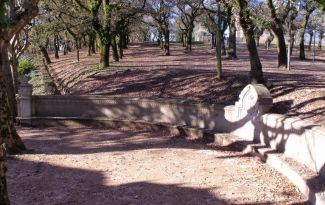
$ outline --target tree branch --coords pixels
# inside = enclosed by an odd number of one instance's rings
[[[29,23],[38,13],[38,4],[39,0],[29,0],[28,2],[21,6],[19,10],[12,15],[14,16],[10,16],[10,20],[8,27],[4,32],[0,34],[0,38],[5,41],[9,42],[13,36],[25,27],[25,25]]]

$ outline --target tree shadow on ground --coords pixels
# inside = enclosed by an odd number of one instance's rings
[[[104,176],[100,171],[65,167],[39,162],[29,161],[25,160],[15,159],[9,162],[8,185],[9,194],[12,204],[32,204],[36,205],[51,204],[73,204],[84,205],[95,204],[99,205],[110,204],[137,204],[141,205],[150,204],[194,204],[229,204],[227,201],[209,192],[209,190],[189,187],[185,187],[181,184],[159,184],[149,181],[145,181],[115,185],[111,185],[113,180]],[[23,173],[13,168],[25,168]],[[18,176],[19,180],[16,180]]]
[[[67,167],[29,160],[14,159],[9,161],[8,182],[8,186],[9,196],[12,204],[21,204],[46,205],[56,204],[87,205],[92,204],[96,205],[113,204],[120,205],[124,204],[141,205],[157,204],[180,205],[193,205],[202,204],[207,205],[236,204],[238,205],[247,203],[238,203],[226,199],[210,191],[209,189],[188,187],[182,184],[161,184],[148,181],[143,181],[121,184],[115,184],[113,179],[104,175],[102,171],[98,171],[90,169],[83,169]],[[249,204],[271,204],[276,202],[263,201]],[[24,168],[23,172],[17,168]],[[217,190],[218,186],[213,188]]]
[[[162,56],[162,50],[158,48],[155,43],[148,43],[144,44],[133,44],[126,51],[126,57],[120,62],[111,64],[121,70],[132,70],[128,74],[123,73],[118,75],[111,71],[103,71],[98,74],[103,74],[107,77],[98,79],[95,75],[86,78],[80,74],[86,71],[90,67],[79,69],[59,69],[61,73],[56,76],[58,83],[65,81],[70,85],[71,78],[80,82],[71,88],[64,88],[62,89],[73,94],[105,94],[110,95],[147,96],[171,97],[195,99],[211,103],[215,103],[227,105],[233,104],[236,100],[236,94],[249,82],[248,75],[249,70],[248,57],[246,46],[241,43],[237,45],[239,60],[236,61],[228,60],[223,61],[224,73],[224,80],[218,82],[215,78],[215,51],[210,49],[208,45],[196,45],[191,54],[185,54],[180,44],[171,44],[172,56]],[[271,91],[274,98],[281,98],[292,95],[298,90],[313,90],[325,88],[322,71],[324,71],[322,61],[313,64],[309,61],[297,61],[296,56],[293,57],[292,71],[290,72],[276,68],[277,60],[277,56],[276,49],[268,50],[260,47],[259,51],[262,61],[266,77],[273,82],[274,87]],[[287,111],[294,116],[305,116],[298,113],[291,112],[294,108]],[[302,103],[299,96],[294,104]],[[60,62],[64,68],[69,62]],[[231,89],[226,90],[224,84]],[[303,105],[306,107],[313,104],[314,103]],[[311,96],[306,101],[315,98]],[[236,84],[235,89],[230,85]],[[64,57],[68,61],[70,57]],[[220,91],[224,88],[225,92]]]
[[[151,130],[141,129],[143,130],[114,130],[98,128],[78,128],[56,127],[49,127],[41,129],[33,128],[34,129],[26,128],[20,129],[20,133],[24,140],[25,145],[30,148],[29,153],[38,154],[46,154],[50,155],[61,154],[85,154],[111,152],[122,152],[149,149],[170,149],[177,148],[199,150],[220,150],[224,151],[241,152],[247,142],[239,142],[233,143],[227,146],[216,146],[206,139],[202,139],[192,138],[182,134],[180,135],[171,135],[171,133],[163,131],[156,131],[154,135]],[[251,157],[242,153],[241,157]],[[241,156],[237,152],[236,156]]]
[[[207,69],[180,69],[182,68],[172,69],[160,68],[155,70],[137,69],[131,69],[127,72],[113,73],[102,73],[94,76],[78,86],[72,89],[72,94],[89,94],[117,96],[144,97],[161,97],[168,98],[191,99],[214,104],[231,105],[235,103],[241,90],[249,83],[248,75],[248,71],[239,71],[225,70],[223,79],[219,81],[215,81],[215,71]],[[319,76],[304,74],[282,73],[274,73],[266,72],[265,75],[274,85],[271,91],[272,97],[281,99],[288,95],[301,91],[310,90],[310,94],[306,95],[304,101],[300,96],[293,100],[289,108],[289,101],[281,101],[276,103],[272,112],[283,114],[289,114],[289,116],[299,116],[305,119],[310,119],[317,115],[321,117],[322,111],[319,109],[313,111],[309,109],[308,113],[304,113],[299,110],[310,105],[318,104],[325,100],[324,96],[320,96],[322,91],[325,87],[324,81]],[[83,89],[85,85],[88,89]]]

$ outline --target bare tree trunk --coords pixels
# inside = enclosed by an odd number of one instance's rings
[[[272,29],[276,37],[277,42],[278,54],[278,67],[287,67],[287,58],[286,47],[284,35],[282,28],[274,28]]]
[[[118,45],[119,51],[119,56],[121,60],[124,56],[123,49],[123,40],[122,35],[120,32],[118,44],[120,45]]]
[[[308,44],[308,50],[311,51],[311,46],[312,48],[311,44],[312,46],[313,34],[311,31],[309,34],[310,36]]]
[[[9,108],[11,115],[13,118],[14,121],[17,114],[17,105],[15,88],[13,79],[12,77],[12,73],[10,69],[10,65],[8,53],[8,47],[9,43],[3,43],[3,45],[0,49],[0,57],[2,60],[1,70],[3,77],[4,83],[6,90],[9,103]]]
[[[54,38],[54,44],[55,54],[55,58],[58,59],[59,57],[59,40],[57,35],[55,35]]]
[[[8,196],[7,188],[6,175],[6,171],[7,169],[5,163],[5,155],[6,157],[5,148],[5,143],[8,139],[10,133],[8,127],[9,117],[8,106],[5,93],[6,93],[5,88],[4,90],[5,86],[3,83],[2,75],[0,69],[0,131],[1,129],[0,136],[0,204],[6,205],[10,204]],[[2,63],[0,58],[0,64]]]
[[[92,39],[91,35],[88,35],[88,56],[91,56],[92,52],[91,53],[92,49]]]
[[[279,18],[276,13],[276,8],[274,7],[273,2],[272,0],[268,0],[267,3],[268,3],[268,7],[270,11],[271,24],[271,28],[276,38],[277,43],[278,57],[278,67],[287,67],[287,58],[286,45],[284,36],[283,25],[282,27],[283,21],[282,23],[281,17]]]
[[[72,52],[71,45],[70,46],[71,42],[69,39],[68,39],[66,43],[67,43],[67,50],[68,52]]]
[[[119,62],[118,47],[117,49],[116,37],[114,34],[112,37],[112,48],[114,61]]]
[[[191,51],[192,51],[192,34],[193,30],[189,30],[187,34],[187,41],[186,50]]]
[[[4,111],[3,118],[4,116],[6,123],[1,128],[5,134],[5,132],[9,133],[8,138],[6,141],[7,150],[11,153],[18,153],[26,149],[23,143],[15,129],[14,124],[16,114],[17,104],[12,80],[10,72],[8,61],[7,48],[8,44],[1,41],[0,46],[0,75],[1,89],[2,95],[1,97],[5,104]],[[0,118],[2,118],[1,114]]]
[[[167,28],[164,33],[164,36],[165,40],[164,45],[165,55],[168,56],[170,55],[170,44],[169,40],[170,36],[170,32],[168,28]]]
[[[295,43],[294,44],[295,40],[295,33],[292,33],[291,37],[291,41],[290,44],[291,42],[290,51],[290,56],[291,56],[293,52],[293,48]]]
[[[236,50],[236,21],[234,16],[232,14],[229,27],[229,42],[228,47],[227,58],[234,59],[238,58],[237,57]]]
[[[65,39],[63,46],[63,55],[67,55],[68,53],[68,47],[67,42]]]
[[[79,48],[80,44],[79,42],[80,40],[81,39],[77,38],[75,40],[76,45],[77,59],[78,63],[80,60],[80,48],[79,50],[80,46]]]
[[[240,18],[240,26],[241,24],[246,39],[246,43],[249,53],[250,62],[251,68],[250,75],[251,83],[260,83],[264,84],[265,82],[263,75],[262,66],[261,62],[260,61],[254,37],[254,25],[251,19],[250,18],[250,14],[248,8],[248,4],[246,0],[245,1],[241,0],[237,0],[238,3],[240,8],[239,14]]]
[[[214,47],[215,36],[213,32],[211,32],[211,49],[215,48]]]
[[[255,35],[255,40],[258,48],[260,45],[260,36],[259,35]]]
[[[51,62],[50,58],[46,49],[44,46],[39,46],[41,52],[43,56],[46,61],[47,64],[50,64]]]
[[[126,33],[125,37],[125,41],[124,45],[125,45],[124,49],[128,49],[128,45],[130,44],[130,37],[129,33]]]
[[[221,79],[222,75],[222,63],[221,59],[222,53],[221,54],[222,50],[222,39],[220,29],[218,29],[216,33],[216,79],[219,80]]]
[[[106,43],[102,45],[101,52],[102,60],[102,64],[104,68],[109,67],[109,53],[110,45]]]
[[[221,29],[222,24],[221,20],[220,9],[220,5],[218,2],[217,13],[218,17],[216,27],[216,79],[219,80],[222,78],[222,59],[221,61],[222,55],[222,51],[223,37]]]
[[[305,50],[304,39],[306,29],[310,15],[310,14],[308,11],[302,24],[302,25],[300,33],[300,37],[299,52],[299,59],[302,60],[306,60],[305,54]]]
[[[226,51],[225,40],[224,36],[222,34],[221,38],[222,36],[221,40],[222,54],[222,55],[226,55]]]
[[[180,42],[182,43],[182,47],[185,47],[184,36],[183,30],[182,32],[181,30]]]
[[[319,33],[319,39],[318,46],[319,50],[322,50],[322,42],[324,34],[324,30],[320,30]]]
[[[158,28],[158,33],[159,33],[158,37],[159,35],[158,39],[158,43],[160,48],[163,49],[163,44],[164,46],[163,41],[163,32],[161,28]]]
[[[6,175],[6,171],[7,169],[5,163],[5,145],[4,147],[6,141],[9,137],[9,134],[8,125],[10,113],[8,107],[6,95],[5,84],[3,77],[3,73],[2,73],[4,65],[3,58],[2,59],[3,52],[6,52],[5,45],[4,41],[0,41],[0,204],[8,205],[10,204],[8,196],[7,188]]]
[[[13,152],[17,149],[21,150],[26,149],[15,129],[14,124],[14,116],[10,107],[12,103],[10,99],[11,91],[15,94],[14,90],[10,90],[11,85],[10,85],[12,78],[10,73],[9,78],[6,76],[8,72],[11,73],[9,68],[10,68],[6,61],[7,61],[8,53],[7,47],[11,38],[16,34],[34,17],[38,14],[38,0],[29,0],[26,4],[25,0],[20,8],[13,9],[15,5],[13,1],[8,1],[9,9],[5,3],[1,2],[1,17],[7,18],[13,20],[9,23],[2,24],[0,31],[0,205],[9,205],[10,203],[8,197],[6,181],[6,169],[4,161],[5,153],[5,146],[7,146],[9,152]],[[14,101],[16,101],[15,96],[14,97]]]

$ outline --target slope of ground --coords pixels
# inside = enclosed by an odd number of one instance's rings
[[[8,190],[13,205],[23,205],[27,204],[40,205],[84,205],[125,204],[144,205],[155,204],[182,205],[203,204],[207,205],[230,204],[308,204],[305,199],[288,180],[255,158],[245,155],[240,152],[219,150],[199,142],[187,141],[181,137],[171,136],[161,133],[142,130],[122,130],[54,127],[52,128],[20,128],[19,132],[27,147],[34,150],[33,153],[16,156],[8,162]]]
[[[88,56],[85,52],[81,52],[81,62],[76,62],[74,52],[53,61],[50,69],[62,91],[71,94],[91,94],[125,96],[151,96],[195,99],[211,103],[232,104],[236,101],[240,92],[248,82],[249,62],[247,51],[243,44],[238,46],[238,60],[223,60],[223,78],[220,82],[215,80],[215,61],[214,50],[210,49],[208,45],[196,45],[191,53],[186,53],[180,45],[174,43],[171,47],[171,56],[164,56],[162,50],[151,44],[131,45],[125,52],[125,58],[117,63],[112,63],[110,69],[99,71],[98,63],[99,59],[98,55]],[[295,52],[293,57],[290,71],[277,69],[277,56],[275,50],[267,50],[260,47],[259,52],[266,77],[273,82],[274,86],[271,90],[274,101],[272,112],[308,119],[325,126],[325,57],[324,53],[319,53],[315,61],[298,61]]]

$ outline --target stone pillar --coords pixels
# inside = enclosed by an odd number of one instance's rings
[[[17,97],[18,119],[28,118],[32,117],[32,87],[28,82],[28,78],[24,76],[20,78],[21,79],[18,91]]]
[[[273,100],[269,91],[264,85],[260,84],[251,84],[246,86],[240,94],[238,100],[235,105],[235,113],[236,129],[232,132],[236,135],[247,140],[251,140],[256,142],[260,142],[260,130],[261,116],[265,113],[269,111],[272,106]]]

